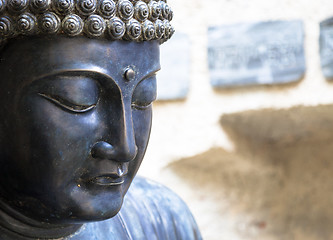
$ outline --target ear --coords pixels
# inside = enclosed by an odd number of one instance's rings
[[[5,140],[4,142],[5,135],[3,129],[3,125],[4,125],[2,121],[4,120],[2,118],[0,121],[1,121],[0,124],[0,165],[1,163],[1,162],[5,154],[5,148],[4,144]]]
[[[2,138],[6,137],[3,135],[5,135],[3,130],[4,128],[3,119],[4,118],[0,119],[0,156],[2,151],[3,153],[3,145],[4,139]]]
[[[9,140],[7,139],[8,137],[7,132],[8,134],[8,126],[6,132],[5,116],[3,111],[1,114],[0,112],[0,160],[2,160],[7,153],[8,151],[8,146],[6,146],[6,142],[7,144]]]

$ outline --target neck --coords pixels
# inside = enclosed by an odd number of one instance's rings
[[[57,225],[46,223],[36,221],[23,215],[14,209],[12,208],[1,199],[0,200],[0,231],[6,231],[10,236],[12,235],[14,237],[7,239],[17,239],[16,235],[20,235],[22,239],[58,239],[63,237],[68,236],[76,232],[82,225],[78,224],[70,225]]]

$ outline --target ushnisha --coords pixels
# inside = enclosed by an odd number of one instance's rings
[[[71,37],[84,35],[91,38],[105,38],[111,40],[122,40],[139,42],[143,41],[158,40],[162,43],[170,39],[174,32],[174,28],[169,24],[173,17],[173,13],[166,0],[146,0],[142,1],[132,0],[0,0],[0,44],[9,39],[20,36],[47,35],[53,35],[57,34],[70,36]]]

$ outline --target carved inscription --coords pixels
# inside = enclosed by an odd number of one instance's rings
[[[283,43],[277,43],[272,45],[262,46],[231,46],[223,48],[210,49],[210,68],[218,68],[237,69],[243,67],[250,68],[254,68],[258,66],[267,64],[272,67],[280,69],[289,68],[297,64],[296,56],[297,52],[297,46],[291,44]]]
[[[328,18],[330,19],[325,20],[320,23],[320,50],[321,64],[323,73],[326,78],[332,80],[333,78],[333,18]]]
[[[285,83],[299,80],[303,75],[305,71],[304,49],[303,44],[304,40],[303,25],[301,21],[277,21],[275,22],[266,22],[251,24],[240,24],[229,26],[215,27],[209,29],[208,57],[212,86],[217,87],[224,87],[241,85],[260,84],[272,84]]]

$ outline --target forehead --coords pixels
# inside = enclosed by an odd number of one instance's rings
[[[137,80],[159,69],[160,68],[159,57],[159,45],[157,41],[141,42],[112,41],[95,39],[81,38],[69,38],[56,36],[58,37],[53,37],[18,39],[17,41],[9,42],[5,47],[1,55],[0,71],[3,77],[10,78],[14,77],[25,84],[48,75],[66,71],[95,71],[107,75],[116,81],[122,78],[125,67],[132,67],[136,72]]]

